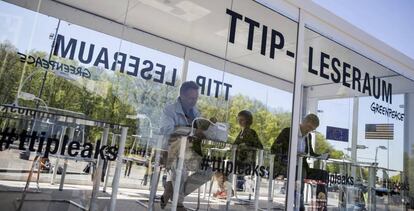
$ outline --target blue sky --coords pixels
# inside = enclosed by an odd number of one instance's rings
[[[371,111],[370,106],[372,102],[378,103],[384,105],[381,101],[377,100],[372,97],[361,97],[359,100],[358,125],[358,133],[357,144],[367,146],[367,149],[359,150],[357,152],[357,161],[364,162],[375,162],[375,152],[377,146],[385,146],[389,150],[379,150],[377,162],[379,163],[379,166],[395,170],[403,170],[403,162],[404,122],[387,117]],[[350,157],[351,153],[343,149],[351,147],[352,125],[354,121],[352,117],[353,113],[353,98],[345,98],[343,99],[324,100],[319,101],[318,110],[319,111],[318,115],[321,123],[317,130],[317,131],[326,136],[326,127],[331,126],[349,129],[349,141],[347,142],[328,140],[331,145],[336,149],[342,151]],[[384,123],[394,124],[394,140],[381,140],[365,139],[365,124],[381,124]],[[386,105],[395,110],[401,112],[404,110],[399,106],[404,103],[403,95],[394,95],[393,98],[394,103],[391,105]]]
[[[414,1],[410,0],[362,0],[312,0],[347,21],[359,28],[360,28],[382,41],[412,58],[414,58],[414,44],[413,40],[414,36],[414,19],[413,15],[414,7]]]

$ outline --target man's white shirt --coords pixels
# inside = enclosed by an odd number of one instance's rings
[[[299,139],[298,144],[298,153],[305,153],[306,139],[305,141],[306,135],[305,136],[301,134],[303,133],[301,131],[299,128],[299,132],[298,134],[299,138],[298,141]]]

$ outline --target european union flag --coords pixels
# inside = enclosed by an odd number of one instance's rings
[[[327,139],[332,140],[346,142],[348,142],[349,138],[349,129],[333,127],[331,126],[327,126],[326,135]]]

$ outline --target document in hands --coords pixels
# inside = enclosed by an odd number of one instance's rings
[[[206,139],[212,140],[216,141],[227,142],[228,134],[228,129],[229,127],[227,123],[218,122],[213,125],[211,123],[207,130],[203,131],[204,134]],[[175,135],[181,135],[185,136],[189,135],[191,131],[191,127],[186,127],[180,126],[182,127],[176,127],[173,133]]]
[[[229,128],[227,123],[218,122],[213,125],[212,123],[206,131],[204,131],[204,135],[206,136],[206,139],[212,140],[216,141],[227,142],[228,134],[228,128]]]
[[[323,160],[327,160],[329,157],[329,153],[326,153],[322,154],[316,158]]]
[[[187,127],[181,126],[180,127],[176,127],[173,133],[175,135],[180,135],[187,136],[189,135],[191,131],[191,127]]]

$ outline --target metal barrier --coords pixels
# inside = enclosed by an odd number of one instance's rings
[[[128,128],[126,127],[122,127],[121,131],[121,135],[116,163],[115,175],[114,176],[112,186],[112,192],[110,202],[110,211],[115,211],[116,206],[116,202],[118,191],[119,183],[122,167],[122,161],[124,154],[125,145],[127,134]]]
[[[103,134],[101,142],[102,146],[107,145],[109,132],[110,128],[114,130],[121,129],[121,137],[117,155],[115,175],[112,185],[112,191],[109,206],[110,211],[115,211],[119,185],[120,175],[128,127],[96,120],[89,119],[84,117],[75,116],[29,108],[12,105],[1,105],[1,108],[18,110],[23,112],[2,114],[2,118],[7,119],[2,127],[3,130],[7,130],[6,125],[10,119],[19,123],[14,125],[17,129],[22,128],[22,133],[19,137],[21,138],[19,148],[26,147],[29,155],[24,157],[30,157],[30,150],[34,152],[31,153],[36,155],[30,166],[24,188],[20,199],[18,199],[17,209],[22,210],[25,201],[36,202],[47,202],[68,203],[81,209],[86,210],[85,206],[91,211],[100,209],[97,203],[97,198],[99,190],[101,176],[103,172],[103,163],[104,159],[95,152],[94,157],[87,158],[75,155],[66,154],[67,144],[74,141],[75,128],[84,129],[85,126],[99,128],[103,128]],[[65,180],[67,176],[68,162],[70,160],[91,162],[97,158],[97,169],[93,179],[92,191],[90,201],[87,206],[81,205],[65,199],[27,199],[28,191],[37,165],[37,178],[36,183],[39,190],[39,179],[41,171],[40,157],[43,157],[46,150],[43,150],[44,144],[44,140],[49,140],[49,136],[52,130],[52,136],[57,127],[60,130],[59,139],[52,139],[51,143],[56,143],[52,146],[54,152],[48,155],[55,158],[54,165],[54,170],[51,175],[50,184],[54,185],[58,172],[60,160],[64,160],[58,188],[60,191],[64,191]],[[42,130],[46,130],[41,137],[36,137],[37,129]],[[30,134],[26,134],[25,129],[29,127]],[[108,178],[106,177],[104,188],[105,191]],[[13,150],[19,150],[12,143]],[[114,135],[113,137],[112,146],[115,145]],[[31,137],[29,141],[25,141],[26,137]],[[107,176],[109,173],[109,168],[107,168]],[[35,147],[42,147],[37,149],[34,151]],[[82,145],[84,141],[84,138],[82,138]],[[22,127],[18,124],[23,123]],[[47,128],[43,127],[47,124]]]
[[[89,209],[90,211],[94,211],[98,209],[96,203],[97,195],[99,191],[101,177],[103,169],[103,164],[104,160],[102,160],[99,156],[97,162],[97,167],[96,172],[94,176],[93,183],[93,188],[90,203]],[[109,128],[107,127],[105,127],[102,136],[102,144],[105,145],[107,144],[107,140],[109,135]]]

